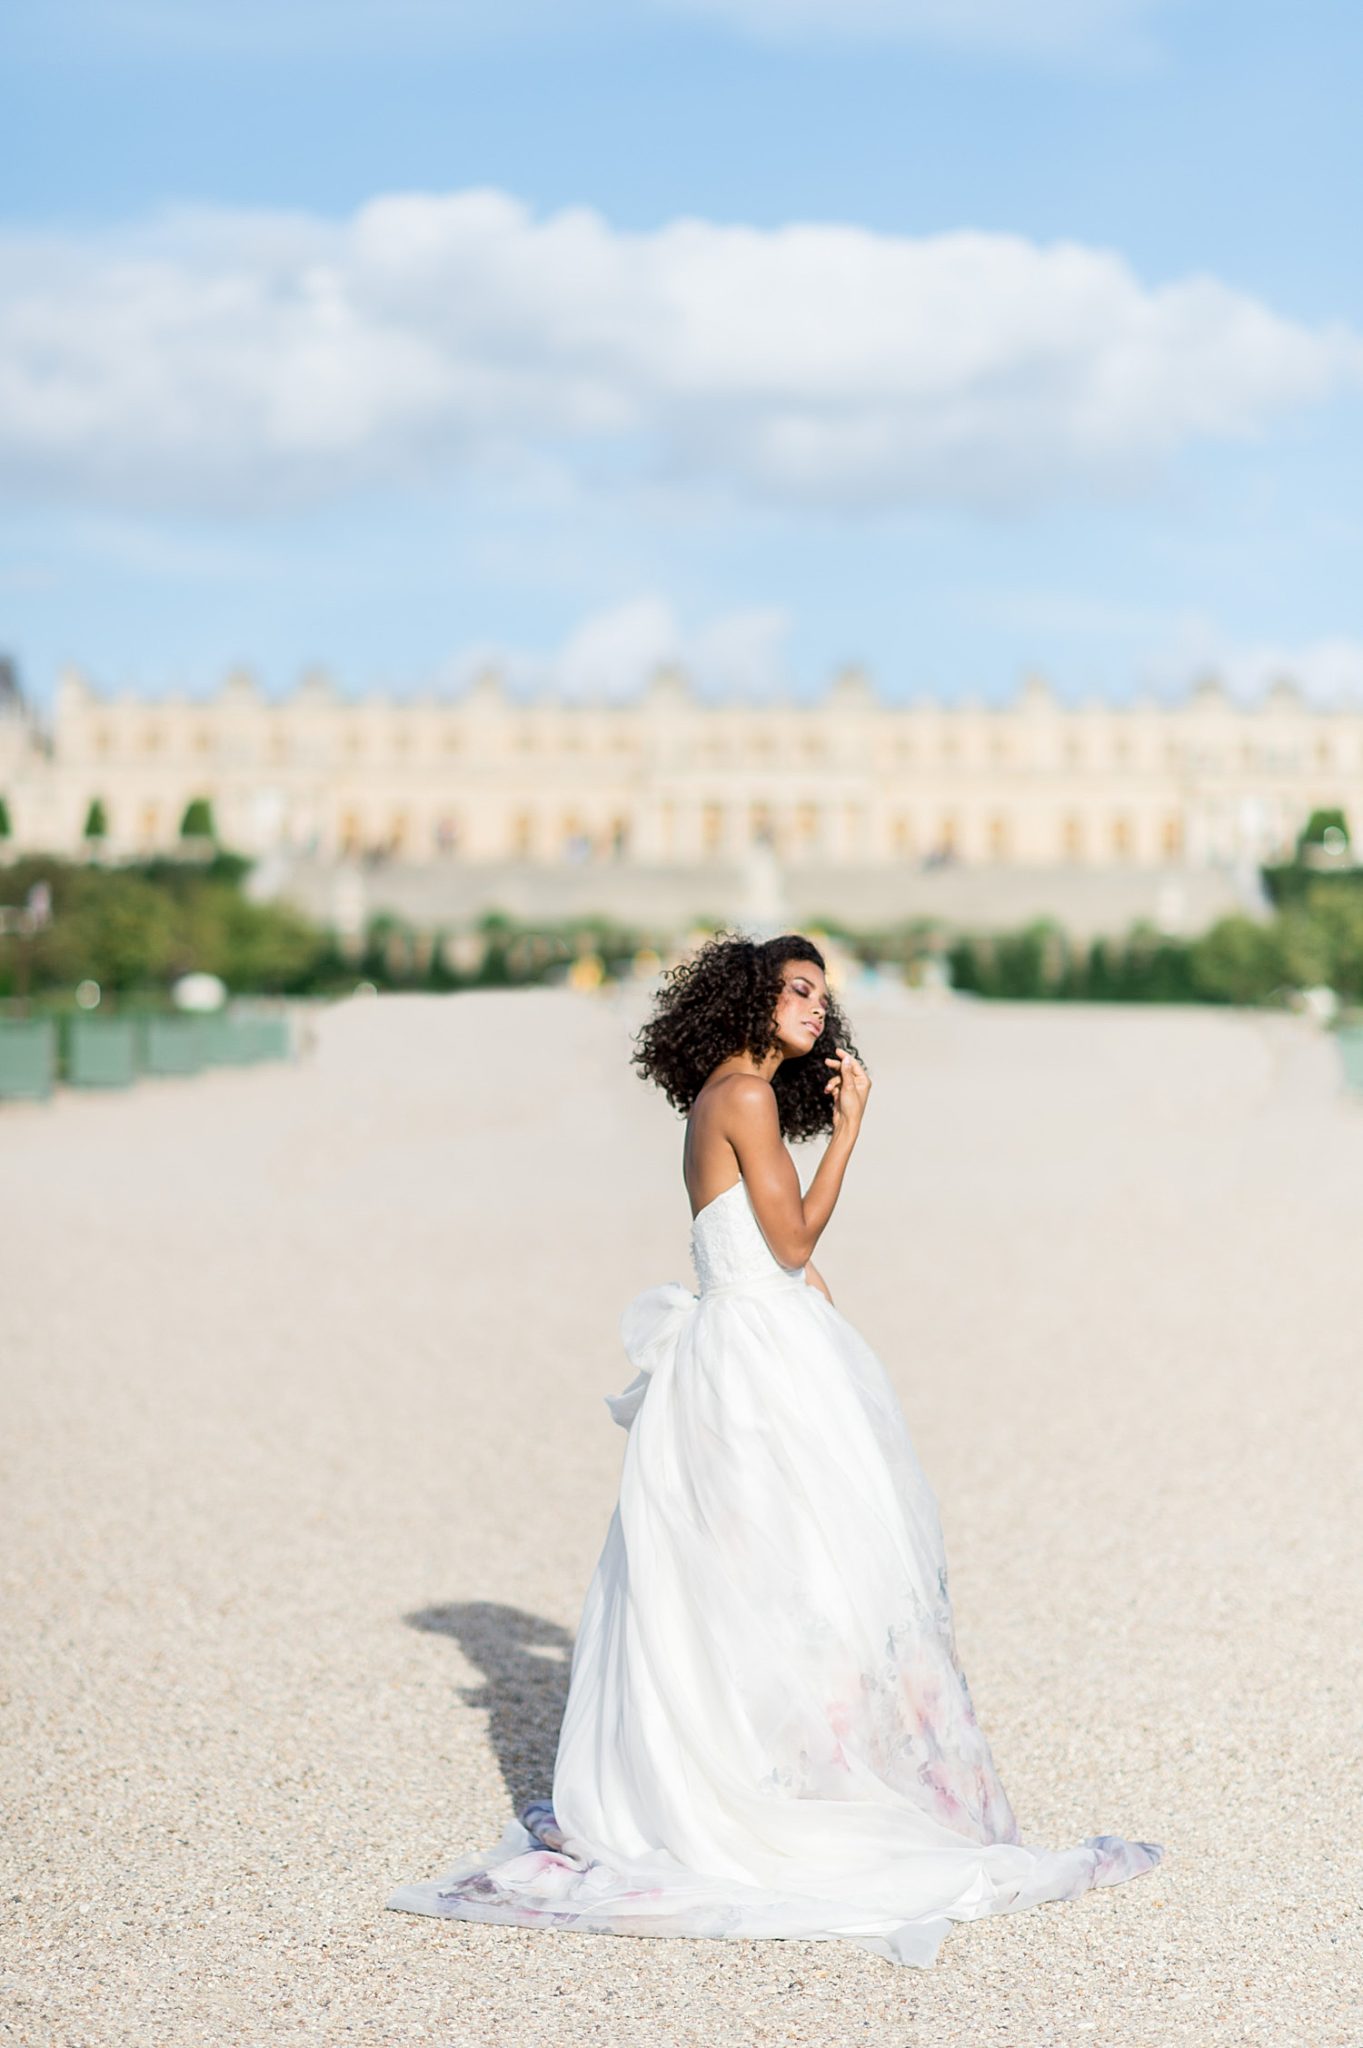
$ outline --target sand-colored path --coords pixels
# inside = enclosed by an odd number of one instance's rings
[[[1164,1865],[1133,1884],[955,1931],[933,1972],[900,1971],[849,1945],[649,1942],[444,1924],[383,1911],[388,1890],[495,1839],[512,1799],[547,1790],[568,1645],[612,1504],[623,1441],[600,1398],[629,1378],[616,1330],[623,1302],[651,1282],[689,1276],[677,1119],[625,1065],[640,996],[542,992],[353,1001],[324,1015],[311,1059],[0,1112],[3,1277],[4,1915],[0,2040],[69,2048],[314,2044],[677,2044],[1112,2044],[1360,2044],[1363,2026],[1363,1105],[1340,1094],[1330,1045],[1298,1021],[1231,1014],[929,1005],[852,1011],[876,1084],[863,1143],[818,1259],[838,1300],[890,1367],[944,1514],[962,1662],[1027,1839],[1064,1844],[1103,1830],[1162,1840]]]

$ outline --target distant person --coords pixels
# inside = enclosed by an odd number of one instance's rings
[[[799,934],[757,942],[721,934],[667,974],[633,1061],[688,1118],[682,1160],[699,1294],[673,1282],[647,1289],[625,1308],[621,1332],[637,1377],[609,1406],[628,1432],[616,1509],[583,1608],[549,1800],[532,1802],[491,1851],[389,1897],[393,1908],[473,1920],[659,1936],[847,1938],[897,1963],[930,1966],[952,1923],[1066,1898],[1152,1870],[1161,1846],[1103,1834],[1060,1852],[1024,1845],[958,1662],[939,1511],[883,1365],[834,1303],[810,1256],[831,1219],[866,1111],[871,1084],[826,981],[822,954]],[[785,1142],[830,1135],[806,1193]]]

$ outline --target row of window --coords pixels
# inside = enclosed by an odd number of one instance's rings
[[[843,805],[840,819],[827,805],[799,804],[782,820],[765,803],[750,804],[744,816],[719,803],[706,803],[699,812],[699,842],[702,853],[717,855],[733,847],[737,835],[750,844],[770,844],[783,856],[817,852],[827,844],[830,827],[840,822],[843,851],[867,852],[867,815],[859,804]],[[599,852],[620,856],[635,842],[630,819],[619,815],[596,827],[571,810],[555,817],[520,809],[509,820],[504,849],[511,857],[560,852],[573,856]],[[889,820],[889,850],[898,858],[962,853],[969,837],[973,850],[1004,861],[1019,851],[1016,822],[1002,811],[986,817],[981,834],[967,833],[961,817],[948,811],[930,824],[901,812]],[[465,841],[458,815],[444,813],[419,832],[411,811],[398,807],[382,825],[355,807],[341,813],[337,840],[345,852],[382,848],[397,854],[423,851],[457,852]],[[1103,819],[1074,811],[1060,818],[1057,853],[1068,860],[1104,854],[1122,859],[1136,852],[1136,820],[1120,812]],[[174,828],[177,814],[153,799],[136,807],[136,836],[142,843],[153,844]],[[1154,842],[1161,858],[1179,858],[1186,851],[1186,830],[1181,814],[1171,811],[1157,820]],[[679,858],[684,852],[677,805],[669,801],[658,806],[658,853]],[[115,830],[108,806],[103,806],[106,832]]]
[[[1169,739],[1161,750],[1137,749],[1124,737],[1105,747],[1072,734],[1061,743],[1060,762],[1066,768],[1163,768],[1174,771],[1296,773],[1307,767],[1327,771],[1363,770],[1363,743],[1320,738],[1307,750],[1276,748],[1249,740],[1223,754],[1192,747],[1184,740]],[[698,741],[690,758],[713,763],[825,761],[831,757],[827,738],[811,733],[786,743],[764,733],[738,742],[725,738]],[[878,750],[878,758],[901,765],[942,763],[963,764],[974,750],[965,748],[959,735],[947,732],[931,747],[908,736],[895,737]],[[342,736],[340,755],[350,761],[370,757],[408,758],[415,750],[414,735],[401,730],[389,736],[388,746],[375,736],[351,730]],[[574,753],[586,750],[584,733],[570,730],[557,741],[551,736],[542,747],[533,727],[515,740],[520,752]],[[280,765],[307,757],[314,742],[281,732],[269,735],[262,758]],[[993,739],[975,763],[1003,767],[1029,764],[1026,756],[1003,737]],[[133,751],[153,757],[167,749],[166,730],[150,725],[135,738]],[[97,758],[111,759],[120,751],[119,734],[101,727],[93,738]],[[205,756],[220,750],[213,732],[203,728],[190,736],[190,751]],[[439,737],[442,752],[455,756],[463,750],[464,736],[450,729]],[[637,748],[632,735],[613,734],[610,751],[627,754]]]
[[[522,810],[511,817],[503,849],[507,857],[622,857],[632,849],[631,821],[620,815],[597,827],[572,811],[553,820]],[[730,818],[721,805],[705,805],[699,815],[701,852],[715,856],[733,847],[733,830],[744,829],[748,845],[767,844],[784,856],[819,852],[829,820],[813,805],[798,807],[783,829],[763,805],[752,806],[745,822]],[[352,808],[341,813],[337,839],[342,852],[383,851],[393,855],[458,853],[465,842],[459,818],[445,813],[420,833],[410,812],[399,808],[381,824]],[[1135,821],[1121,813],[1102,821],[1075,813],[1061,819],[1057,857],[1076,860],[1104,856],[1127,859],[1137,850]],[[949,858],[967,851],[963,822],[950,812],[925,828],[901,813],[890,821],[890,852],[897,858]],[[983,841],[972,849],[1004,862],[1019,851],[1014,822],[1003,813],[985,819]],[[1161,858],[1177,859],[1187,851],[1183,818],[1172,812],[1158,822],[1156,845]],[[136,835],[144,844],[155,844],[174,822],[158,803],[139,806]],[[661,844],[654,849],[665,858],[682,856],[675,805],[664,804],[658,813]],[[865,854],[865,816],[856,806],[845,807],[843,851]]]

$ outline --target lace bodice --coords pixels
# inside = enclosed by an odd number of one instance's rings
[[[703,1207],[691,1221],[691,1254],[701,1292],[755,1278],[784,1274],[795,1278],[803,1274],[803,1266],[785,1266],[775,1258],[762,1232],[748,1195],[746,1182],[741,1179]]]

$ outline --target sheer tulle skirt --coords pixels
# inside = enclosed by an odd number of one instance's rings
[[[1077,1895],[1152,1869],[1160,1846],[1101,1834],[1060,1852],[1023,1844],[957,1656],[939,1511],[883,1366],[855,1329],[817,1290],[780,1271],[695,1295],[674,1283],[649,1289],[627,1307],[620,1327],[637,1379],[608,1405],[629,1432],[618,1499],[581,1616],[551,1795],[509,1823],[496,1847],[390,1897],[390,1907],[444,1916],[619,1933],[721,1937],[848,1937],[900,1963],[930,1965],[951,1923]]]

